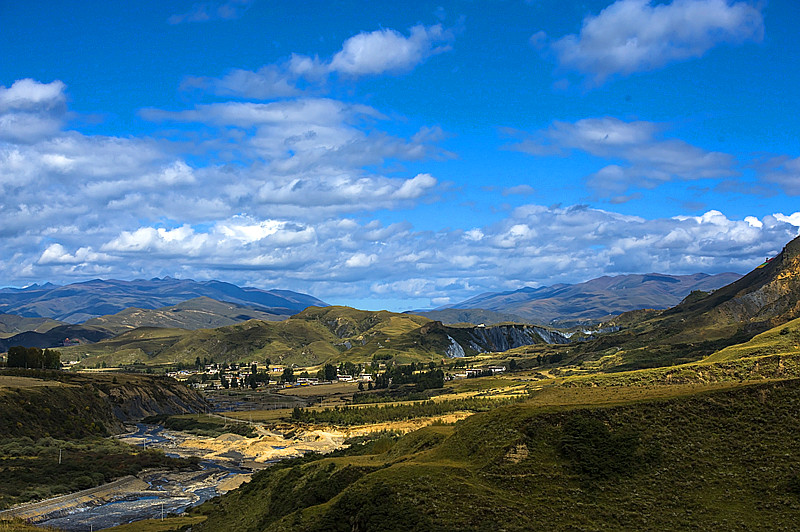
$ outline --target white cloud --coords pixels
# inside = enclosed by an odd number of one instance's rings
[[[405,180],[399,188],[393,193],[393,197],[400,199],[416,199],[424,195],[436,186],[437,180],[429,174],[419,174],[411,179]]]
[[[672,63],[700,57],[720,43],[738,44],[748,41],[759,41],[763,38],[764,26],[760,8],[743,1],[733,2],[726,0],[673,0],[670,4],[656,3],[650,0],[618,0],[595,16],[587,16],[578,35],[568,35],[552,43],[552,49],[562,67],[590,76],[594,84],[601,84],[610,77],[657,69]]]
[[[376,263],[379,257],[375,254],[356,253],[350,257],[345,261],[345,266],[352,268],[363,268],[368,267]]]
[[[74,254],[70,254],[61,244],[55,243],[48,246],[42,253],[38,260],[38,264],[44,265],[57,264],[85,264],[89,262],[101,262],[108,259],[108,257],[93,251],[88,247],[79,247]]]
[[[626,122],[613,117],[587,118],[573,123],[555,121],[550,128],[529,135],[509,148],[538,156],[563,155],[572,150],[578,150],[603,159],[623,160],[625,164],[609,164],[588,177],[588,185],[604,198],[618,198],[632,188],[654,188],[664,183],[677,180],[717,179],[737,175],[734,158],[729,154],[708,151],[677,139],[663,138],[664,125],[642,121]]]
[[[796,212],[788,216],[781,213],[777,213],[773,216],[779,221],[784,222],[800,228],[800,212]]]
[[[0,141],[4,140],[14,143],[31,143],[54,135],[59,132],[64,122],[66,113],[66,97],[64,93],[65,85],[59,80],[48,83],[41,83],[31,79],[22,79],[16,81],[8,88],[0,86]]]
[[[264,99],[295,97],[304,92],[298,87],[308,83],[311,91],[319,91],[333,74],[349,78],[385,74],[396,75],[408,72],[431,57],[450,50],[454,37],[454,32],[440,25],[426,26],[420,24],[410,28],[408,36],[389,28],[356,34],[344,41],[342,48],[328,60],[295,53],[282,62],[265,65],[255,71],[233,69],[220,78],[202,77],[189,77],[181,84],[184,89],[199,88],[209,90],[220,95]]]
[[[468,231],[415,232],[406,224],[384,226],[378,222],[331,219],[302,224],[288,220],[235,216],[208,226],[201,224],[167,227],[143,226],[108,237],[61,231],[31,246],[39,250],[32,261],[21,250],[11,276],[10,262],[0,263],[0,274],[12,280],[24,270],[39,279],[51,277],[45,274],[75,275],[104,270],[107,275],[128,278],[133,270],[143,276],[183,274],[195,278],[225,278],[235,282],[277,286],[324,295],[334,303],[339,296],[379,297],[391,294],[394,299],[449,298],[454,302],[484,291],[508,290],[528,286],[581,281],[600,276],[654,271],[677,274],[732,271],[746,272],[783,247],[800,229],[800,213],[733,219],[714,209],[700,215],[649,220],[579,205],[562,208],[527,205],[515,209],[502,221]]]
[[[449,42],[454,38],[452,32],[445,30],[441,25],[429,26],[418,25],[410,28],[410,35],[407,37],[392,29],[384,29],[356,35],[346,40],[341,50],[333,56],[329,66],[330,71],[353,76],[372,75],[387,72],[398,73],[410,70],[430,56],[450,50]]]

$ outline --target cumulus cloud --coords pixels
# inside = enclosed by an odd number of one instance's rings
[[[600,169],[588,177],[588,185],[604,198],[619,198],[633,187],[652,188],[669,181],[680,180],[715,179],[737,175],[735,158],[728,154],[708,151],[677,139],[664,138],[665,126],[645,121],[626,122],[613,117],[581,119],[574,123],[556,121],[550,128],[529,134],[522,134],[522,140],[510,146],[511,149],[538,156],[565,155],[575,149],[603,159],[621,160],[623,164],[610,164]]]
[[[342,50],[334,55],[329,65],[330,71],[353,76],[372,75],[387,72],[406,72],[431,56],[451,49],[448,43],[453,39],[453,34],[439,25],[429,26],[418,25],[410,28],[410,35],[407,37],[392,29],[384,29],[366,33],[361,33],[346,40],[343,45]]]
[[[592,78],[592,82],[599,85],[612,76],[626,76],[636,72],[655,70],[672,63],[700,57],[719,44],[738,44],[749,41],[761,41],[764,31],[763,17],[759,7],[743,1],[733,2],[729,0],[673,0],[670,4],[656,3],[651,0],[618,0],[595,16],[584,19],[580,33],[564,36],[551,44],[551,48],[563,68],[576,71]],[[534,35],[537,43],[542,43],[542,33]]]
[[[681,216],[651,220],[583,206],[547,207],[532,204],[517,208],[499,222],[469,230],[414,231],[408,224],[384,225],[375,220],[332,219],[303,223],[283,219],[234,216],[211,224],[147,225],[94,239],[82,234],[59,234],[32,246],[40,250],[32,261],[20,253],[13,276],[24,270],[45,279],[44,273],[85,272],[89,267],[127,278],[132,270],[147,276],[174,274],[227,278],[236,282],[281,287],[335,297],[382,297],[390,294],[397,299],[461,300],[483,291],[508,290],[530,285],[578,282],[603,275],[650,272],[681,274],[696,273],[747,272],[799,234],[800,213],[731,219],[720,211],[711,210],[699,216]],[[0,264],[0,274],[11,275],[8,262]]]
[[[0,141],[4,140],[14,143],[32,143],[54,135],[59,132],[64,122],[66,114],[66,106],[65,85],[59,80],[48,83],[41,83],[31,79],[16,80],[9,88],[0,86]]]
[[[167,20],[169,24],[174,25],[183,23],[200,22],[206,22],[216,20],[232,20],[240,18],[249,8],[253,0],[229,0],[226,2],[200,2],[194,3],[188,11],[170,16]]]
[[[410,28],[407,36],[393,29],[384,29],[360,33],[345,40],[341,49],[328,59],[294,53],[284,61],[263,66],[255,71],[233,69],[220,78],[204,77],[189,77],[181,84],[184,89],[199,88],[211,91],[219,95],[263,99],[285,98],[303,94],[300,86],[310,84],[318,89],[332,76],[355,78],[385,74],[396,75],[408,72],[431,57],[451,50],[455,32],[440,25],[426,26],[420,24]]]

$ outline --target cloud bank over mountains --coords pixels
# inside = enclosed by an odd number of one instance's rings
[[[164,276],[227,280],[238,283],[308,292],[333,303],[345,299],[409,301],[408,307],[462,300],[478,292],[584,280],[602,275],[642,272],[687,273],[746,272],[799,233],[800,213],[769,213],[734,220],[721,205],[696,216],[645,217],[582,204],[546,206],[536,199],[536,182],[502,188],[502,195],[523,198],[513,207],[499,207],[494,222],[464,224],[443,217],[436,227],[415,223],[415,211],[457,198],[464,186],[438,177],[436,169],[462,155],[447,148],[448,131],[436,121],[411,129],[406,118],[368,98],[342,97],[335,87],[377,77],[402,77],[458,48],[458,32],[445,26],[417,24],[404,32],[386,28],[355,34],[344,40],[339,50],[325,58],[299,54],[255,70],[231,69],[219,77],[185,77],[181,92],[199,91],[201,97],[172,109],[142,108],[138,116],[160,130],[152,134],[110,135],[81,133],[74,125],[68,81],[20,79],[0,89],[0,239],[5,254],[0,265],[1,284],[22,286],[33,282]],[[586,155],[595,165],[583,178],[587,201],[598,198],[612,207],[668,184],[698,182],[728,187],[753,168],[761,193],[800,195],[800,159],[782,154],[750,159],[697,145],[674,135],[670,124],[629,117],[607,115],[554,121],[539,130],[504,129],[496,138],[500,151],[525,153],[531,161]],[[702,56],[715,46],[761,40],[765,27],[759,8],[744,2],[681,0],[658,5],[642,0],[621,0],[585,20],[579,34],[565,36],[549,44],[561,67],[583,74],[595,84]],[[207,3],[170,19],[170,24],[244,17],[250,2]],[[468,221],[470,206],[460,206]]]

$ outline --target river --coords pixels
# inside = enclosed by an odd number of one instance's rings
[[[44,510],[43,519],[35,519],[36,525],[44,525],[72,532],[97,530],[144,519],[158,519],[169,514],[179,513],[237,486],[248,479],[252,471],[243,468],[230,461],[214,460],[200,460],[201,471],[171,472],[161,471],[145,472],[104,492],[101,487],[78,494],[68,503],[60,503]],[[172,456],[185,455],[179,448],[176,453],[176,438],[157,425],[136,424],[136,431],[122,436],[121,440],[145,447],[155,446],[162,449]]]

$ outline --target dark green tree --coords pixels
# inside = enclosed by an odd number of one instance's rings
[[[295,382],[296,380],[293,369],[289,367],[285,368],[280,378],[281,382]]]

